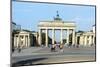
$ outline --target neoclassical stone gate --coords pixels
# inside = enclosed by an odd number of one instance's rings
[[[75,22],[69,21],[62,21],[62,20],[59,16],[58,12],[57,10],[57,14],[53,21],[40,21],[39,25],[38,23],[39,35],[39,36],[38,40],[39,38],[38,42],[40,46],[42,42],[41,43],[42,40],[41,39],[42,35],[41,37],[42,31],[43,30],[45,30],[45,35],[46,33],[45,38],[46,39],[45,42],[46,46],[48,46],[48,31],[51,30],[52,30],[52,44],[55,44],[55,32],[56,30],[60,30],[61,31],[60,42],[62,45],[63,43],[63,30],[66,30],[67,35],[66,38],[66,43],[69,44],[69,34],[72,30],[72,44],[75,44],[75,29],[76,27]]]

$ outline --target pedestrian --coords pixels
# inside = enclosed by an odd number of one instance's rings
[[[54,43],[51,47],[51,52],[54,52],[56,47],[55,47]]]
[[[76,48],[79,48],[79,45],[77,45]]]
[[[73,44],[74,49],[75,48],[75,44]]]
[[[60,51],[63,52],[64,52],[62,43],[60,46],[59,44]]]
[[[21,51],[21,47],[19,45],[18,47],[18,53],[22,52]]]

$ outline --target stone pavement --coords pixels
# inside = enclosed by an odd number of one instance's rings
[[[50,54],[58,54],[60,51],[59,47],[58,49],[57,47],[55,52],[51,52],[50,49],[51,48],[45,47],[41,48],[43,47],[32,47],[30,48],[22,49],[20,53],[18,53],[18,49],[17,51],[16,49],[14,53],[12,53],[12,57],[23,56],[33,55],[37,55]],[[78,48],[72,48],[64,47],[64,52],[62,52],[67,54],[72,53],[83,53],[81,54],[88,53],[86,54],[91,53],[95,53],[95,48],[94,47],[88,48],[80,48],[82,47]]]
[[[81,48],[82,47],[78,48],[72,48],[64,47],[64,52],[60,52],[59,48],[56,49],[56,52],[52,52],[51,53],[50,48],[46,47],[41,48],[43,47],[30,47],[32,48],[23,49],[19,54],[16,50],[13,54],[12,52],[12,63],[24,64],[23,63],[24,61],[25,64],[23,65],[26,65],[26,63],[30,64],[29,60],[30,61],[31,59],[31,64],[35,65],[33,64],[40,64],[51,63],[55,63],[66,62],[64,61],[68,62],[81,61],[94,61],[95,59],[95,47]]]
[[[12,53],[12,57],[21,56],[26,56],[31,55],[35,52],[44,48],[40,47],[29,47],[31,48],[26,48],[22,49],[20,53],[19,53],[17,49]]]
[[[46,58],[48,59],[38,61],[36,62],[31,63],[34,65],[45,64],[58,63],[71,62],[76,62],[89,61],[95,61],[95,56],[86,56],[82,55],[84,56],[74,55],[61,55],[57,56],[53,56]]]

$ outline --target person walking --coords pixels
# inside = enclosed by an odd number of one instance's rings
[[[60,52],[64,52],[63,47],[65,47],[61,44],[60,46],[59,44]]]
[[[19,45],[18,47],[18,53],[22,52],[21,51],[21,47]]]
[[[51,47],[51,52],[54,52],[56,47],[55,47],[54,43]]]

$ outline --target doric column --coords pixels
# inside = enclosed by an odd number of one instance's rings
[[[21,45],[20,42],[20,35],[18,33],[17,45],[17,47]]]
[[[75,44],[79,44],[77,42],[78,36],[76,34],[75,40]]]
[[[94,44],[95,38],[95,36],[93,34],[93,38],[92,42],[93,40],[93,46],[95,43]]]
[[[46,34],[46,42],[45,43],[47,48],[48,46],[48,29],[45,30],[46,32],[45,36]]]
[[[14,47],[18,46],[16,44],[16,36],[14,36]]]
[[[36,46],[38,43],[38,35],[36,33]]]
[[[41,44],[41,29],[39,29],[39,39],[38,42],[40,46]]]
[[[90,34],[89,39],[89,47],[92,43],[92,36]]]
[[[75,30],[73,28],[72,35],[72,43],[74,46],[75,42]]]
[[[17,35],[16,42],[16,47],[18,47],[19,41],[19,37]]]
[[[27,36],[25,36],[25,44],[27,48]]]
[[[85,39],[84,44],[86,47],[87,43],[87,36],[85,34]]]
[[[28,47],[30,47],[30,35],[28,35]]]
[[[56,30],[52,29],[52,44],[55,44],[55,31]]]
[[[85,41],[84,36],[83,34],[82,39],[83,37],[82,41],[82,45],[84,45],[84,39]]]
[[[26,42],[25,35],[23,35],[24,39],[24,42],[23,47],[26,47]]]
[[[26,38],[27,48],[28,46],[28,34]]]
[[[61,28],[61,37],[60,35],[61,40],[61,44],[63,44],[63,35],[62,37],[63,33],[63,30]]]
[[[66,43],[69,44],[69,29],[67,29],[67,34]]]

